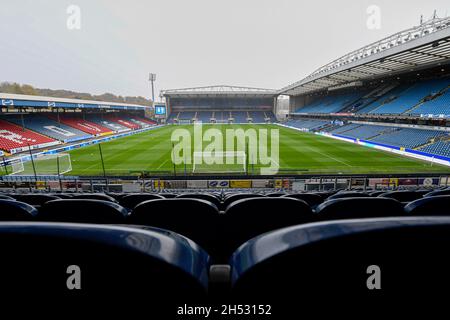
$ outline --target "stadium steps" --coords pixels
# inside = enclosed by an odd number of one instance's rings
[[[367,101],[366,101],[357,108],[358,109],[353,111],[356,112],[356,113],[363,109],[368,107],[379,100],[386,94],[390,91],[394,89],[398,84],[397,83],[378,87],[363,97],[363,99],[367,99]],[[371,111],[373,110],[368,110]]]
[[[431,140],[427,143],[419,146],[413,149],[415,150],[419,150],[419,151],[423,148],[425,148],[430,145],[434,144],[437,140],[433,139]]]

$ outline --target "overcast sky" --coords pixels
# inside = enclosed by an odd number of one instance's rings
[[[310,0],[80,0],[0,0],[0,81],[15,81],[45,88],[74,90],[97,94],[108,92],[120,95],[137,95],[150,96],[149,71],[157,74],[156,90],[222,84],[270,88],[278,89],[302,78],[321,66],[346,53],[389,35],[418,24],[420,15],[430,18],[434,10],[442,17],[450,13],[450,2],[446,0]],[[381,11],[381,29],[369,29],[366,23],[369,16],[366,11],[370,5],[377,5]],[[68,29],[67,20],[74,17],[66,11],[71,4],[80,7],[80,29]]]

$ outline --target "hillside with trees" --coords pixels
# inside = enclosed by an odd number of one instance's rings
[[[123,103],[136,104],[145,106],[149,106],[152,101],[141,96],[118,96],[110,93],[106,93],[99,95],[93,95],[89,93],[84,93],[67,90],[58,90],[35,88],[33,86],[26,84],[22,84],[7,82],[2,82],[0,85],[0,92],[3,93],[17,94],[32,95],[53,97],[73,99],[78,99],[110,102]]]

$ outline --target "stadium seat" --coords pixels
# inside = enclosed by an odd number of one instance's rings
[[[328,220],[353,219],[358,218],[392,217],[405,215],[402,203],[394,199],[389,198],[359,197],[352,198],[341,198],[328,200],[316,207],[316,219],[321,221]]]
[[[105,224],[117,224],[124,223],[125,219],[128,214],[127,210],[118,204],[109,201],[89,199],[61,199],[47,202],[40,208],[38,218],[43,221],[62,222],[92,223]]]
[[[442,297],[442,291],[450,286],[450,261],[445,253],[450,245],[450,217],[399,217],[374,219],[334,221],[294,226],[267,233],[245,243],[234,253],[230,261],[232,271],[233,295],[248,302],[253,301],[275,301],[282,304],[291,312],[298,309],[299,300],[304,307],[312,303],[316,306],[339,305],[364,301],[377,308],[381,307],[380,302],[393,303],[399,296],[416,298],[423,303],[429,299],[435,303],[435,298]],[[372,276],[377,267],[380,268],[381,290],[370,290],[378,282]],[[283,310],[281,306],[276,310]]]
[[[1,195],[0,193],[0,199],[5,200],[16,200],[14,198],[6,195]]]
[[[294,194],[288,194],[281,197],[286,197],[293,198],[305,201],[309,206],[314,207],[315,207],[324,201],[324,200],[319,194],[309,193],[298,193]]]
[[[239,200],[243,199],[259,197],[265,197],[264,195],[253,193],[233,193],[235,194],[226,195],[223,201],[223,206],[225,209],[232,203]]]
[[[219,198],[211,194],[205,193],[187,193],[185,194],[181,194],[176,197],[179,198],[187,198],[200,199],[208,201],[214,204],[220,209],[222,204]]]
[[[207,289],[207,275],[209,263],[209,257],[204,251],[192,242],[173,233],[116,226],[107,226],[84,224],[50,223],[0,223],[0,240],[2,255],[0,267],[1,286],[0,291],[4,296],[20,298],[22,302],[37,302],[76,301],[78,308],[80,302],[93,302],[105,301],[121,303],[132,303],[134,308],[139,307],[145,302],[145,308],[154,312],[161,307],[161,311],[167,311],[167,306],[172,304],[194,302],[198,299],[203,300]],[[67,286],[74,286],[78,283],[70,277],[78,268],[70,269],[74,265],[79,268],[81,290],[69,290]],[[108,305],[109,310],[118,306]]]
[[[142,202],[149,200],[160,199],[164,199],[164,197],[160,195],[156,194],[148,194],[143,193],[139,194],[132,194],[126,195],[119,200],[119,204],[126,208],[131,209],[132,209]]]
[[[445,189],[441,190],[436,190],[429,192],[424,195],[423,196],[423,197],[427,197],[443,195],[450,195],[450,189]]]
[[[137,225],[143,225],[165,229],[176,232],[196,242],[213,256],[215,253],[215,243],[217,239],[216,227],[218,222],[219,217],[218,208],[212,203],[206,200],[185,198],[170,199],[148,200],[136,206],[128,217],[127,223]]]
[[[115,198],[112,197],[105,194],[95,193],[82,193],[78,194],[73,194],[72,197],[74,199],[85,199],[100,200],[113,202],[117,202]]]
[[[34,206],[41,206],[47,202],[49,201],[61,199],[59,197],[54,195],[40,194],[13,194],[12,197],[19,201],[27,203]]]
[[[420,190],[414,191],[404,190],[400,190],[402,191],[392,191],[383,193],[379,195],[378,196],[378,197],[382,197],[395,199],[401,202],[410,202],[420,198],[423,198],[421,197],[429,191]]]
[[[271,197],[258,197],[238,200],[229,205],[226,209],[221,230],[221,236],[222,240],[219,245],[221,246],[221,258],[230,257],[232,252],[236,249],[243,243],[248,240],[263,233],[280,228],[298,224],[307,223],[313,221],[313,214],[311,209],[305,201],[284,197],[269,198]]]
[[[340,192],[332,195],[327,198],[327,200],[339,199],[343,198],[347,198],[364,197],[368,197],[368,194],[366,193],[354,191],[346,191],[344,192]]]
[[[38,212],[36,208],[26,203],[21,202],[14,200],[0,199],[0,221],[29,221],[34,220]]]
[[[172,193],[160,193],[160,195],[167,199],[174,198],[175,198],[179,195],[178,194]]]
[[[436,196],[430,196],[420,199],[414,201],[409,203],[405,207],[405,211],[408,215],[415,216],[450,216],[450,195],[438,195]]]
[[[267,197],[281,197],[287,195],[287,193],[285,192],[274,192],[272,193],[268,193],[264,195]]]

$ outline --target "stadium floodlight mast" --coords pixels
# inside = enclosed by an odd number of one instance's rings
[[[149,73],[149,81],[151,82],[152,90],[152,103],[154,103],[154,83],[156,80],[156,74],[152,73]]]

